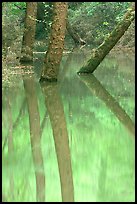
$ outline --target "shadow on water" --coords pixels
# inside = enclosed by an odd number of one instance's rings
[[[73,201],[75,196],[75,202],[79,201],[92,202],[134,201],[134,141],[130,136],[134,136],[134,126],[132,114],[134,107],[134,92],[133,88],[134,82],[130,71],[117,67],[115,58],[111,64],[111,57],[100,66],[94,75],[87,76],[83,75],[77,76],[77,72],[87,59],[89,54],[82,50],[73,49],[73,52],[63,58],[59,75],[59,82],[38,84],[38,80],[41,70],[42,64],[35,60],[34,67],[30,65],[32,69],[36,70],[36,75],[32,74],[30,76],[26,74],[22,74],[22,81],[19,79],[15,85],[8,88],[3,88],[3,100],[2,105],[3,116],[2,124],[3,128],[2,132],[3,162],[3,199],[6,201],[55,201]],[[28,68],[22,68],[25,72]],[[123,86],[126,89],[122,90]]]

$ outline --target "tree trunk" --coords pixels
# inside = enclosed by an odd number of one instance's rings
[[[125,32],[128,28],[134,19],[135,17],[135,8],[134,3],[133,1],[132,7],[128,9],[128,10],[123,19],[124,20],[121,20],[115,28],[109,35],[106,39],[98,48],[93,50],[92,53],[90,60],[88,61],[86,65],[82,67],[78,73],[78,74],[85,73],[93,73],[95,70],[105,57],[115,45],[118,41],[124,34]]]
[[[33,60],[33,47],[35,39],[35,33],[36,23],[37,7],[37,2],[26,2],[26,7],[25,24],[24,33],[23,37],[22,48],[22,55],[20,61],[21,63],[26,62],[32,62]]]
[[[36,183],[36,198],[37,202],[45,202],[45,180],[44,165],[41,146],[40,123],[40,119],[38,107],[37,99],[35,91],[35,85],[33,77],[32,79],[24,79],[23,81],[26,94],[28,109],[29,115],[30,133],[30,138],[32,154],[35,171]]]
[[[84,45],[87,43],[82,39],[81,39],[79,35],[73,28],[70,24],[68,20],[67,19],[66,27],[69,34],[72,38],[74,41],[76,45]]]
[[[49,44],[48,50],[45,57],[44,64],[40,81],[57,81],[57,77],[61,60],[64,47],[64,42],[66,27],[67,9],[68,7],[67,2],[54,2],[53,5],[53,21],[51,29],[50,43]]]
[[[45,96],[45,100],[46,108],[47,108],[50,119],[51,125],[53,130],[53,134],[58,164],[61,186],[62,202],[74,202],[74,195],[73,178],[72,174],[71,157],[70,153],[68,135],[67,128],[64,111],[62,102],[60,96],[58,92],[58,87],[56,82],[53,83],[47,82],[41,85]]]

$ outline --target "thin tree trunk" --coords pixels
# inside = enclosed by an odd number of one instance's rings
[[[46,107],[48,111],[53,131],[53,134],[55,146],[57,157],[59,172],[60,176],[61,188],[62,198],[62,202],[74,202],[74,195],[73,178],[72,173],[71,158],[69,146],[68,134],[67,129],[64,112],[63,106],[58,92],[58,87],[56,82],[53,83],[47,82],[43,84],[42,88],[45,96],[45,101]]]
[[[116,100],[116,99],[111,96],[107,91],[96,78],[93,74],[83,74],[85,75],[80,75],[80,78],[89,89],[89,90],[102,100],[103,100],[107,107],[115,114],[118,119],[127,129],[133,137],[134,139],[135,135],[135,126],[133,122],[130,117],[129,117],[125,111],[119,104]]]
[[[81,38],[79,35],[70,24],[68,20],[67,18],[67,20],[66,27],[69,34],[71,36],[74,41],[76,45],[84,45],[87,43],[82,39]]]
[[[26,11],[25,22],[25,26],[23,38],[22,47],[22,55],[20,61],[21,63],[26,62],[32,62],[33,60],[33,47],[35,39],[35,32],[36,24],[37,8],[37,2],[26,2]]]
[[[37,99],[35,91],[35,84],[33,78],[29,79],[24,79],[24,86],[26,93],[27,102],[29,115],[30,133],[30,138],[32,154],[35,171],[36,183],[36,198],[37,202],[44,202],[45,200],[45,182],[44,165],[41,146],[40,125],[40,119],[38,107]]]
[[[67,9],[68,7],[67,2],[54,2],[53,5],[53,21],[51,29],[50,43],[49,44],[48,50],[45,57],[44,64],[40,81],[57,81],[57,77],[59,70],[60,63],[62,58],[62,55],[64,47],[64,42],[66,27]]]
[[[101,45],[96,49],[92,50],[92,54],[91,57],[85,66],[82,67],[78,73],[78,74],[85,73],[93,73],[95,70],[105,57],[115,45],[118,41],[124,34],[125,32],[128,28],[134,19],[135,17],[135,8],[134,3],[133,1],[131,8],[129,8],[123,19],[124,20],[121,20],[115,28],[109,35]]]

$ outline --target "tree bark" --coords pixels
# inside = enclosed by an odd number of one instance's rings
[[[64,40],[65,36],[66,26],[67,10],[68,6],[67,2],[54,2],[53,5],[53,21],[51,29],[50,43],[49,44],[48,50],[46,54],[44,62],[44,66],[42,72],[40,81],[57,81],[57,77],[61,60],[64,47]]]
[[[48,82],[46,82],[42,84],[42,88],[45,96],[45,102],[46,106],[50,119],[51,125],[53,130],[53,134],[58,164],[61,186],[62,202],[74,202],[74,195],[73,178],[72,174],[71,157],[70,153],[68,135],[67,128],[64,111],[62,102],[58,92],[58,87],[56,82],[52,83]]]
[[[66,27],[69,34],[71,36],[74,41],[76,46],[79,45],[84,45],[87,43],[82,39],[81,38],[79,35],[73,28],[70,24],[68,20],[67,19]]]
[[[105,40],[97,49],[93,49],[92,52],[91,58],[89,60],[86,65],[82,67],[78,73],[78,74],[85,73],[93,73],[95,70],[105,57],[115,45],[118,41],[124,34],[125,32],[128,28],[134,19],[135,17],[135,9],[134,2],[133,2],[131,7],[128,10],[123,19],[124,20],[121,20],[115,28],[109,35]]]
[[[36,183],[36,198],[37,202],[45,202],[45,180],[44,165],[42,153],[41,144],[40,125],[40,119],[38,107],[37,98],[35,92],[35,86],[34,79],[32,78],[30,79],[24,79],[23,81],[26,94],[28,109],[29,115],[30,133],[30,138],[32,154],[35,171]]]
[[[27,5],[26,10],[25,21],[24,36],[23,34],[22,50],[22,55],[20,61],[21,63],[25,62],[29,62],[31,61],[32,63],[33,59],[33,47],[35,39],[36,20],[37,12],[37,2],[26,2],[26,7]]]

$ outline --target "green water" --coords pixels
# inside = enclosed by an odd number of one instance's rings
[[[135,59],[133,54],[127,54],[109,55],[100,65],[94,73],[95,77],[94,82],[90,88],[75,74],[88,58],[89,53],[79,51],[72,54],[65,55],[62,61],[59,78],[58,89],[63,104],[69,140],[74,188],[74,196],[75,202],[79,201],[84,202],[135,202],[135,154],[134,137],[135,105],[135,66],[134,68]],[[46,98],[38,81],[42,64],[37,59],[34,64],[35,73],[22,75],[19,70],[12,68],[15,73],[11,75],[11,81],[3,80],[2,99],[2,141],[3,147],[2,162],[2,190],[8,202],[36,202],[36,183],[30,140],[29,115],[27,105],[26,93],[27,93],[32,101],[32,107],[36,96],[37,100],[42,134],[41,139],[41,143],[44,166],[44,170],[46,181],[45,197],[47,202],[61,202],[61,187],[57,159],[53,137],[53,132],[51,127],[51,123],[45,102]],[[116,106],[117,102],[125,112],[121,120],[119,120]],[[126,113],[131,119],[133,126],[128,124],[124,120]],[[27,80],[30,92],[26,92],[24,87],[24,80]],[[108,93],[113,97],[110,103],[105,97]],[[55,110],[56,102],[54,102],[55,106],[51,107]],[[100,85],[97,87],[98,81]],[[34,67],[31,67],[32,72]]]

